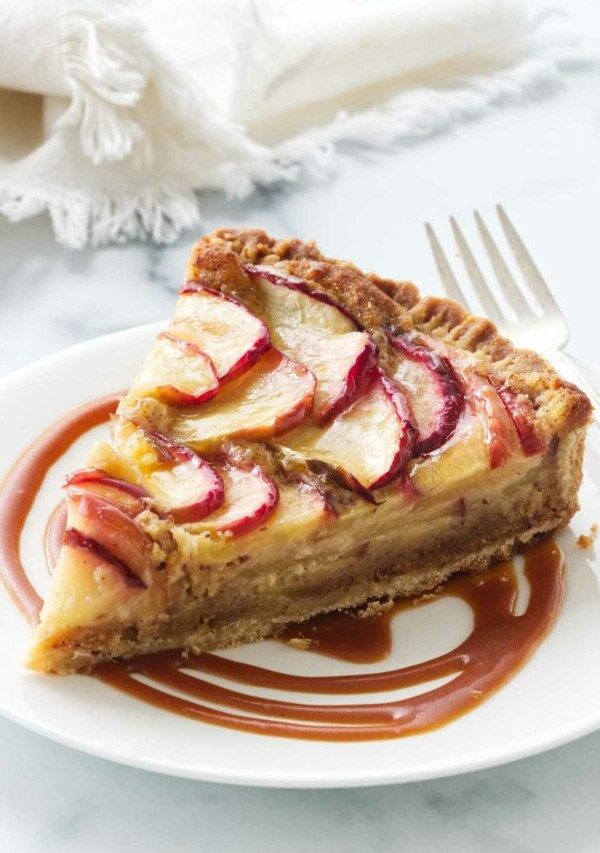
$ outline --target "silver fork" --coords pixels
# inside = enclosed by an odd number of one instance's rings
[[[503,232],[529,291],[529,300],[526,291],[513,276],[496,243],[478,212],[474,214],[479,233],[509,312],[499,304],[488,284],[463,233],[454,217],[449,218],[456,244],[470,281],[487,316],[501,332],[521,346],[529,346],[538,350],[567,378],[571,379],[588,395],[594,406],[594,419],[600,426],[600,396],[590,385],[570,358],[562,351],[569,338],[568,325],[545,281],[504,209],[499,204],[496,209]],[[468,307],[469,303],[453,272],[449,262],[431,225],[427,222],[425,227],[444,290],[449,297]]]

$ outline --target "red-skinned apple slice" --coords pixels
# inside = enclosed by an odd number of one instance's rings
[[[277,335],[281,348],[290,356],[308,368],[315,376],[317,381],[316,385],[313,412],[315,419],[321,423],[331,420],[351,405],[368,382],[368,377],[377,363],[377,348],[366,333],[354,332],[348,334],[330,337],[307,334],[301,339],[299,334],[295,341],[287,346],[281,335]]]
[[[264,306],[264,318],[269,326],[273,343],[287,355],[309,368],[315,375],[317,382],[313,412],[315,418],[321,422],[331,419],[348,407],[359,395],[376,363],[377,349],[367,333],[357,330],[357,324],[324,294],[307,288],[305,282],[292,276],[287,276],[276,268],[246,265],[245,269],[258,283]]]
[[[108,555],[113,555],[113,565],[123,564],[135,577],[141,580],[148,567],[151,542],[140,526],[130,516],[111,501],[105,499],[91,492],[81,491],[69,494],[69,529],[75,528],[89,543],[84,547],[89,551],[93,550],[90,542],[97,543],[96,553],[106,561],[110,562]]]
[[[536,428],[536,420],[534,407],[530,400],[523,395],[519,396],[511,389],[506,386],[492,383],[513,422],[518,434],[522,450],[527,457],[543,452],[547,448],[548,443]]]
[[[514,455],[520,451],[520,443],[516,428],[513,421],[500,397],[490,382],[471,368],[467,368],[463,373],[467,392],[467,399],[482,420],[488,449],[490,468],[494,469],[503,465]]]
[[[220,507],[224,499],[224,486],[220,475],[205,461],[191,449],[157,432],[150,430],[142,430],[149,447],[156,455],[150,468],[146,458],[145,482],[146,486],[160,512],[169,514],[176,523],[192,523],[203,518]]]
[[[278,490],[274,483],[269,479],[258,465],[244,466],[233,463],[230,459],[219,463],[212,463],[223,480],[225,491],[225,499],[221,507],[201,522],[201,528],[221,533],[229,532],[236,536],[250,531],[261,525],[274,511],[278,502]]]
[[[377,363],[377,347],[366,333],[358,332],[340,336],[335,340],[324,339],[311,360],[305,357],[302,361],[317,375],[317,385],[315,397],[315,416],[322,422],[333,419],[344,411],[357,399],[367,383],[369,377]]]
[[[469,403],[466,407],[454,435],[438,452],[413,459],[409,466],[411,480],[422,495],[445,491],[454,491],[456,498],[461,497],[466,484],[473,481],[473,478],[484,478],[490,470],[490,456],[487,438],[486,422]]]
[[[221,383],[231,380],[248,370],[271,345],[268,327],[238,300],[197,283],[190,282],[183,287],[169,331],[174,335],[193,344],[206,354],[214,366],[216,375]]]
[[[210,450],[220,445],[224,439],[237,437],[252,440],[260,440],[284,433],[296,426],[312,410],[316,381],[314,375],[304,367],[288,358],[273,347],[261,359],[257,364],[242,376],[225,386],[216,398],[200,407],[193,413],[187,411],[178,415],[171,424],[174,437],[202,451]]]
[[[150,396],[157,397],[170,404],[182,406],[197,405],[214,397],[219,388],[219,382],[211,359],[194,344],[167,332],[160,334],[155,345],[149,354],[143,369],[137,378],[131,392],[134,396]]]
[[[151,495],[141,486],[113,476],[98,468],[88,468],[75,471],[66,477],[63,485],[67,488],[67,493],[72,496],[79,494],[83,491],[91,492],[118,505],[125,512],[132,517],[148,507],[148,503]]]
[[[526,397],[520,397],[507,387],[496,383],[491,379],[478,373],[473,357],[469,353],[455,350],[438,338],[428,336],[427,343],[442,361],[454,368],[456,374],[460,377],[459,382],[464,388],[466,402],[481,420],[487,442],[490,467],[495,468],[505,464],[511,455],[519,452],[519,446],[525,455],[532,455],[542,452],[548,444],[536,429],[535,413],[532,405]]]
[[[363,488],[372,489],[388,484],[403,467],[411,455],[416,433],[407,401],[401,389],[378,368],[374,371],[368,386],[356,402],[330,424],[322,428],[307,426],[299,429],[282,442],[309,458],[317,458],[344,470],[357,479]]]
[[[95,539],[85,536],[75,528],[70,527],[65,530],[63,541],[63,546],[84,553],[95,562],[99,561],[110,568],[123,582],[125,586],[134,589],[146,589],[146,583],[139,577],[122,561]]]
[[[274,266],[245,264],[243,268],[247,274],[260,280],[262,286],[270,284],[285,288],[289,291],[284,308],[279,311],[280,316],[284,316],[288,311],[286,322],[292,326],[306,325],[321,329],[328,334],[341,334],[354,331],[360,328],[354,318],[327,293],[315,289],[311,289],[307,281],[292,275],[280,268]],[[280,294],[281,301],[285,299],[284,295]],[[320,309],[315,303],[320,303]]]
[[[334,522],[338,516],[334,508],[319,488],[308,482],[290,480],[287,484],[282,486],[280,490],[279,500],[275,513],[266,522],[263,526],[271,529],[277,536],[283,549],[289,548],[293,552],[295,542],[305,538],[313,532],[322,530],[324,525]],[[257,538],[262,536],[262,528],[254,532]]]
[[[414,449],[414,456],[420,456],[433,452],[443,446],[453,434],[464,408],[464,395],[460,380],[449,360],[444,356],[430,350],[414,342],[405,336],[390,334],[389,338],[394,347],[402,356],[393,378],[401,385],[407,396],[418,430],[418,436]]]

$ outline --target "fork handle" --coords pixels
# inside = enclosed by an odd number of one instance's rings
[[[593,417],[596,423],[600,425],[600,393],[594,389],[571,358],[567,354],[560,350],[552,350],[554,351],[544,353],[549,361],[554,365],[565,378],[574,382],[581,390],[585,392],[591,401],[594,408]]]

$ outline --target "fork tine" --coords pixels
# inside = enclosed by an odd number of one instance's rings
[[[475,211],[474,216],[483,242],[488,254],[491,263],[501,288],[508,303],[514,312],[517,319],[521,319],[534,316],[532,310],[524,298],[519,288],[482,219],[479,213]]]
[[[526,248],[523,242],[502,206],[497,204],[496,210],[505,235],[517,263],[527,284],[543,309],[559,310],[557,304],[540,272]]]
[[[425,227],[436,265],[439,273],[443,288],[447,296],[465,306],[468,306],[467,300],[454,274],[432,227],[429,223],[425,223]]]
[[[466,270],[470,280],[476,292],[484,312],[488,318],[497,323],[501,321],[503,317],[502,312],[486,283],[485,279],[469,247],[463,234],[454,217],[450,217],[450,221],[454,236]]]

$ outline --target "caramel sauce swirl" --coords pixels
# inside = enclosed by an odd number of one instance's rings
[[[55,423],[24,452],[7,474],[0,488],[0,580],[11,598],[32,627],[37,624],[43,601],[29,580],[20,558],[20,542],[23,529],[36,497],[49,470],[81,435],[94,427],[107,421],[116,408],[122,394],[111,394],[84,405],[69,413]]]

